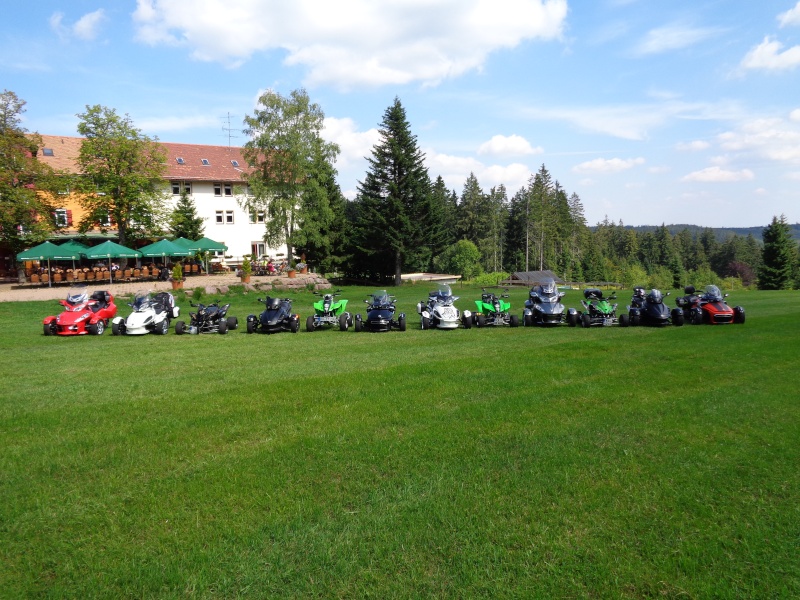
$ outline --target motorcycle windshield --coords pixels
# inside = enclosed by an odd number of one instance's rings
[[[557,296],[557,287],[553,279],[548,279],[543,282],[540,287],[542,295],[548,297]]]
[[[386,306],[391,304],[390,298],[386,290],[380,290],[372,293],[372,304],[376,306]]]
[[[152,300],[151,296],[149,291],[140,291],[136,293],[134,299],[131,305],[135,311],[141,311],[146,309],[150,307]]]
[[[706,298],[710,302],[719,302],[723,300],[723,296],[719,288],[715,285],[709,285],[705,287],[704,294]]]

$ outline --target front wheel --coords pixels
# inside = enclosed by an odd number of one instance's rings
[[[588,313],[584,313],[581,317],[581,322],[583,327],[588,329],[591,325],[591,318]]]
[[[238,318],[234,316],[230,316],[232,317],[227,317],[227,326],[228,330],[237,330],[238,328]]]
[[[221,318],[218,324],[218,333],[223,335],[227,333],[228,329],[228,325],[227,320]]]
[[[47,336],[53,335],[53,331],[51,326],[49,323],[43,325],[43,333],[46,337]]]
[[[510,319],[510,326],[513,327],[518,327],[519,325],[519,317],[516,315],[511,315],[509,321]]]
[[[578,315],[574,313],[568,313],[567,316],[567,322],[570,327],[575,327],[577,324],[578,319]]]
[[[313,314],[312,316],[307,317],[306,324],[306,328],[307,332],[313,332],[315,329],[315,322]]]
[[[122,333],[121,325],[119,323],[113,322],[112,323],[111,327],[112,333],[112,335],[117,336],[121,335]]]
[[[406,320],[405,316],[400,316],[398,322],[398,326],[400,331],[406,331]]]
[[[678,308],[673,310],[671,315],[672,317],[672,321],[673,325],[678,326],[683,326],[685,322],[685,318],[682,310]]]
[[[299,330],[299,319],[293,317],[290,321],[290,329],[291,333],[297,333]]]
[[[485,316],[481,314],[476,316],[476,324],[478,328],[481,328],[485,326]]]
[[[169,328],[169,320],[165,318],[162,322],[156,325],[154,332],[159,335],[167,335]],[[114,330],[114,324],[112,324],[112,334]]]
[[[186,327],[185,322],[181,321],[177,321],[175,325],[175,333],[178,335],[183,335],[186,331]]]
[[[745,313],[744,308],[740,306],[736,306],[734,309],[734,321],[733,319],[734,324],[745,324]]]
[[[471,316],[469,317],[463,317],[462,321],[465,329],[470,329],[472,326],[472,318]]]
[[[523,317],[523,325],[526,327],[531,327],[533,324],[533,319],[532,315],[526,313]]]
[[[697,309],[693,312],[691,322],[695,325],[701,325],[703,322],[703,315],[701,309]]]
[[[421,321],[421,329],[423,330],[430,329],[430,320],[428,317],[422,316]]]
[[[363,322],[361,318],[360,319],[361,315],[357,315],[355,319],[354,327],[354,331],[357,332],[361,332],[363,329]]]
[[[246,330],[248,334],[251,334],[255,332],[256,324],[255,326],[255,321],[251,320],[248,320],[247,323]],[[176,328],[177,330],[177,325]]]

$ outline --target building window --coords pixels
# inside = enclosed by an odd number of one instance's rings
[[[214,182],[213,184],[214,194],[216,196],[221,196],[222,194],[222,184],[218,182]]]
[[[218,209],[215,213],[215,220],[216,224],[234,224],[234,210],[229,210],[223,211]]]
[[[210,166],[210,162],[208,159],[204,158],[202,158],[201,161],[202,165],[206,166]]]
[[[231,163],[233,167],[239,167],[239,164],[237,160],[231,160]]]
[[[225,211],[225,223],[228,224],[234,224],[234,212],[231,210],[227,210],[229,211]]]
[[[228,183],[224,184],[224,195],[227,196],[232,196],[233,194],[233,187],[231,183]]]
[[[51,148],[43,148],[43,155],[46,156],[50,156],[50,157],[54,156],[54,150]]]
[[[185,163],[185,161],[183,157],[176,157],[176,160],[177,164],[184,165]]]
[[[56,226],[60,228],[72,226],[72,211],[67,209],[56,209],[54,213],[55,217],[55,222]]]
[[[262,210],[257,212],[251,212],[249,215],[249,222],[252,224],[263,224],[265,221],[265,214]]]
[[[171,182],[173,196],[174,195],[180,195],[184,190],[187,194],[191,194],[192,191],[191,186],[191,182],[175,181]]]
[[[251,251],[254,257],[258,259],[266,254],[266,244],[263,242],[251,242]]]
[[[216,219],[216,224],[224,224],[224,211],[216,211],[215,215]]]

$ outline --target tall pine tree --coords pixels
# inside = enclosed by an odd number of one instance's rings
[[[441,243],[431,225],[432,205],[431,183],[423,162],[424,156],[418,147],[416,137],[411,133],[404,109],[398,97],[386,110],[379,129],[380,141],[373,149],[372,156],[368,158],[369,169],[363,182],[359,183],[353,241],[356,249],[365,254],[373,273],[379,276],[393,275],[395,285],[401,285],[401,273],[406,265],[417,265],[424,256],[431,257],[431,248]]]
[[[764,243],[762,264],[759,271],[758,284],[759,289],[768,290],[791,289],[795,255],[795,246],[790,234],[790,229],[783,214],[780,218],[774,216],[771,224],[764,229],[763,234]]]

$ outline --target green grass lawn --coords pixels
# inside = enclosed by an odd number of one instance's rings
[[[199,597],[672,598],[792,598],[800,596],[800,418],[797,380],[800,361],[796,292],[736,292],[729,300],[748,309],[745,326],[666,328],[507,328],[420,332],[415,306],[429,290],[419,285],[397,289],[398,307],[409,315],[409,331],[380,334],[327,331],[267,336],[243,334],[246,314],[260,310],[253,294],[229,297],[241,328],[227,335],[57,338],[42,336],[41,318],[57,313],[56,302],[0,303],[0,377],[0,597]],[[459,308],[473,308],[480,288],[457,288]],[[314,297],[305,292],[293,294],[304,324]],[[352,309],[359,310],[368,288],[345,288]],[[513,311],[520,314],[527,289],[511,290]],[[569,292],[565,304],[578,307],[580,293]]]

